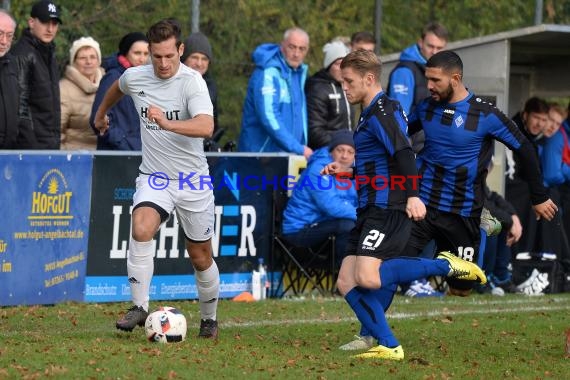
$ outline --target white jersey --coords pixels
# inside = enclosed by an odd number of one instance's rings
[[[208,167],[203,148],[203,139],[186,136],[162,129],[156,124],[147,119],[149,105],[153,105],[163,110],[168,120],[188,120],[200,114],[213,115],[213,109],[206,83],[200,74],[181,63],[178,72],[172,77],[166,80],[156,77],[152,65],[144,65],[127,69],[119,79],[119,89],[125,94],[131,96],[140,119],[142,146],[142,162],[139,168],[140,172],[147,174],[164,173],[171,179],[178,179],[180,175],[187,177],[191,175],[190,182],[196,182],[203,176],[209,175]]]

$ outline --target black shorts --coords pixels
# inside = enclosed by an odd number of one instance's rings
[[[368,256],[374,257],[382,260],[392,257],[400,256],[409,238],[412,222],[407,216],[405,212],[397,210],[388,210],[372,206],[362,210],[357,213],[356,225],[350,234],[347,246],[347,255]]]
[[[480,225],[480,218],[470,217],[464,217],[460,215],[441,211],[428,207],[426,216],[423,220],[415,222],[413,224],[409,240],[403,254],[407,256],[416,256],[431,240],[435,240],[438,252],[444,251],[448,251],[467,261],[478,263],[481,240]],[[448,284],[452,287],[458,289],[468,289],[472,288],[473,282],[453,279],[448,279]]]

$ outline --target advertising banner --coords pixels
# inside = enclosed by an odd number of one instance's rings
[[[268,156],[220,155],[208,155],[210,178],[200,178],[201,186],[212,186],[215,197],[215,234],[212,240],[213,254],[220,271],[220,297],[232,297],[244,291],[251,291],[251,271],[258,266],[259,258],[263,258],[265,264],[269,264],[272,246],[273,200],[275,187],[288,187],[287,177],[289,156],[284,155]],[[131,227],[132,200],[141,156],[94,156],[93,175],[92,207],[85,293],[85,300],[93,302],[120,301],[130,300],[130,289],[127,279],[126,261]],[[155,237],[154,277],[151,286],[151,300],[172,299],[197,299],[197,294],[192,267],[185,248],[183,232],[180,228],[174,212]],[[180,186],[180,191],[192,191],[182,180],[168,185]],[[189,173],[180,173],[183,178]]]
[[[58,154],[51,155],[19,154],[0,154],[0,186],[3,200],[0,204],[0,214],[4,220],[0,225],[0,305],[51,304],[67,301],[82,301],[86,266],[89,223],[92,155]]]

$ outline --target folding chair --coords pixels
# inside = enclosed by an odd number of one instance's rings
[[[283,274],[281,280],[284,296],[290,292],[294,295],[300,295],[307,291],[317,290],[322,295],[335,293],[337,272],[335,258],[335,235],[330,235],[319,247],[311,247],[301,246],[283,236],[281,232],[282,218],[283,211],[287,202],[287,197],[276,192],[273,204],[273,217],[274,223],[273,230],[273,256],[280,266]]]

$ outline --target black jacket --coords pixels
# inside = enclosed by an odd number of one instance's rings
[[[217,100],[218,94],[217,87],[213,78],[209,74],[207,71],[203,78],[207,85],[211,101],[213,105],[214,128],[214,132],[218,130],[219,127],[218,122],[218,104]]]
[[[0,149],[15,149],[19,131],[22,136],[31,133],[31,119],[27,107],[22,101],[22,93],[20,86],[18,75],[19,71],[18,59],[9,52],[0,58]]]
[[[338,130],[345,129],[352,130],[352,118],[349,104],[341,85],[331,77],[327,70],[322,69],[307,80],[305,91],[306,95],[309,132],[309,148],[316,149],[327,145],[330,141],[332,133]]]
[[[21,37],[11,50],[12,54],[17,57],[20,64],[20,73],[21,87],[23,91],[23,101],[28,103],[32,118],[33,136],[18,136],[17,148],[46,149],[60,149],[61,113],[59,82],[59,70],[55,56],[55,47],[54,43],[44,44],[32,35],[27,27],[23,32]]]
[[[539,151],[544,142],[543,134],[533,135],[525,128],[524,123],[522,119],[522,113],[518,112],[512,119],[524,136],[532,143],[538,160],[539,155]],[[514,153],[513,155],[514,168],[511,168],[511,162],[510,164],[507,158],[507,170],[514,170],[514,175],[513,173],[512,177],[507,175],[506,182],[509,185],[516,182],[518,184],[526,181],[525,180],[522,175],[524,168],[520,160],[520,156]],[[524,184],[526,187],[526,183]]]

